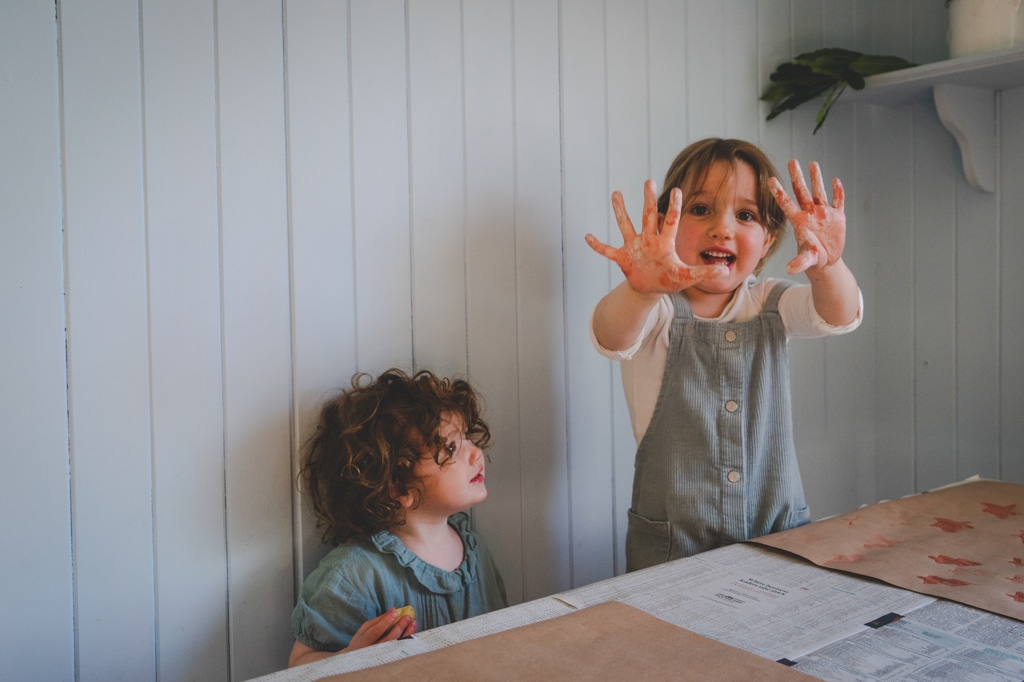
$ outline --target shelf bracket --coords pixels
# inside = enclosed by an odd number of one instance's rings
[[[934,101],[940,120],[957,141],[966,179],[973,188],[988,192],[994,192],[996,183],[996,127],[995,92],[990,89],[946,83],[935,85],[933,89]]]

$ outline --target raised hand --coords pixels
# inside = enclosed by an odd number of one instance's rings
[[[687,266],[678,256],[675,242],[679,224],[682,196],[678,188],[671,190],[669,207],[664,218],[658,213],[655,182],[648,180],[644,186],[644,204],[641,233],[637,233],[626,211],[622,194],[617,191],[612,194],[612,205],[624,243],[622,247],[615,248],[603,243],[591,234],[586,235],[586,241],[593,250],[618,264],[630,285],[637,293],[671,293],[680,291],[704,279],[728,272],[727,266],[718,265]]]
[[[809,167],[813,192],[808,191],[799,162],[794,159],[789,162],[788,167],[796,202],[790,198],[777,178],[769,178],[769,187],[776,201],[793,226],[798,252],[786,267],[789,274],[796,274],[812,268],[824,268],[837,262],[841,258],[845,242],[846,222],[844,210],[845,193],[842,184],[838,178],[832,180],[833,199],[829,204],[819,165],[813,161]]]

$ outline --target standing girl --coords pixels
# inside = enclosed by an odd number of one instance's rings
[[[623,384],[638,447],[626,542],[627,570],[634,570],[806,523],[809,519],[794,449],[787,354],[787,339],[847,333],[860,325],[863,303],[855,278],[842,259],[845,236],[844,193],[839,179],[832,181],[833,201],[829,203],[818,164],[810,164],[812,191],[808,191],[798,162],[788,164],[796,203],[783,191],[772,163],[757,147],[743,141],[712,138],[693,143],[679,154],[668,171],[662,195],[656,200],[654,182],[646,182],[641,233],[636,233],[619,192],[612,194],[613,209],[625,244],[616,249],[587,234],[588,245],[620,266],[627,279],[598,302],[591,319],[591,336],[599,352],[621,362]],[[787,217],[793,225],[799,253],[788,265],[789,274],[804,272],[810,284],[756,278],[767,258],[778,248]]]
[[[336,545],[305,581],[292,617],[295,640],[288,667],[393,639],[507,606],[504,584],[490,555],[470,527],[466,511],[486,498],[484,452],[491,434],[480,414],[477,395],[466,381],[443,379],[424,369],[411,376],[392,368],[373,381],[365,373],[354,376],[351,388],[325,404],[302,471],[324,541]]]

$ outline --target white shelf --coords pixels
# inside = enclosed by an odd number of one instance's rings
[[[847,88],[842,97],[844,101],[895,106],[922,101],[933,101],[942,122],[958,142],[966,178],[971,186],[984,191],[994,192],[996,172],[995,135],[995,91],[1024,86],[1024,49],[1013,49],[947,60],[890,72],[866,78],[866,87],[858,91]]]

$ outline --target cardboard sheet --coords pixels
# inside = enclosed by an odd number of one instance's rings
[[[811,680],[816,679],[781,664],[707,638],[674,625],[620,602],[605,602],[570,614],[471,640],[369,669],[324,678],[338,682],[389,680],[403,680],[456,682],[464,680],[492,680],[506,682],[573,679],[590,680],[663,680],[698,679],[711,682],[719,680]]]
[[[870,506],[752,541],[796,554],[820,566],[876,578],[899,587],[959,602],[1024,621],[1024,486],[1002,482],[979,480]]]

